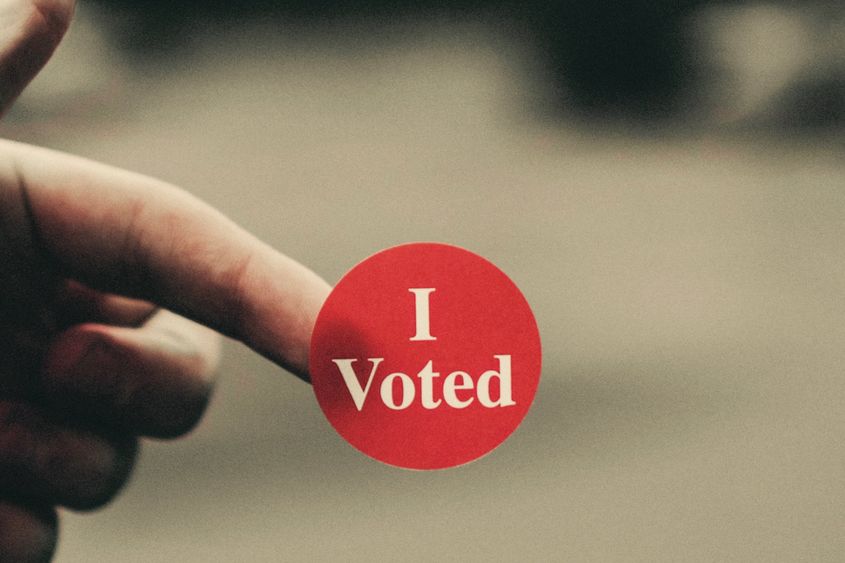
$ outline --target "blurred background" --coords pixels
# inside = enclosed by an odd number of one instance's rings
[[[845,183],[845,8],[834,2],[646,1],[609,2],[477,0],[447,4],[396,0],[186,1],[81,0],[75,22],[55,57],[3,123],[4,136],[68,151],[174,182],[212,203],[251,231],[334,282],[354,264],[381,248],[408,241],[435,240],[461,245],[494,261],[520,286],[536,313],[544,346],[544,370],[534,408],[511,438],[489,456],[458,469],[420,473],[390,468],[361,455],[333,432],[307,386],[236,343],[227,342],[217,395],[199,429],[178,443],[146,443],[136,474],[123,495],[100,513],[65,515],[57,561],[499,560],[642,561],[839,561],[845,551],[845,321]]]

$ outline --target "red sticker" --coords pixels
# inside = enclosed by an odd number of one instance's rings
[[[365,454],[390,465],[415,469],[439,469],[463,464],[485,455],[506,439],[524,418],[534,398],[541,371],[541,346],[536,322],[527,302],[515,284],[492,263],[462,248],[436,243],[413,243],[384,250],[359,263],[339,281],[319,313],[311,343],[310,370],[315,395],[326,417],[341,436]]]

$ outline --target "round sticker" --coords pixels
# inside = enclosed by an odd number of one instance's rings
[[[462,248],[438,243],[412,243],[384,250],[359,263],[338,282],[319,313],[311,342],[310,370],[314,392],[326,417],[341,436],[364,454],[391,465],[415,469],[439,469],[463,464],[485,455],[505,440],[524,418],[534,398],[541,371],[541,347],[536,321],[524,297],[514,283],[492,263]]]

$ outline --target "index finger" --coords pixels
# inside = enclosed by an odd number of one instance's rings
[[[151,301],[237,339],[303,378],[307,378],[309,343],[316,316],[329,291],[329,285],[309,269],[255,238],[216,210],[186,192],[161,181],[61,153],[3,140],[0,149],[7,157],[0,166],[0,203],[20,206],[37,251],[65,275],[98,289]]]

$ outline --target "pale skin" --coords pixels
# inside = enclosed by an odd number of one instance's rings
[[[91,509],[107,503],[118,491],[131,470],[140,437],[176,438],[198,422],[211,392],[221,333],[240,341],[306,380],[309,343],[316,315],[330,287],[310,270],[266,245],[190,194],[164,182],[46,149],[0,140],[0,561],[48,561],[55,548],[58,528],[56,508]],[[0,0],[0,110],[5,111],[49,58],[67,28],[74,10],[73,0]]]

